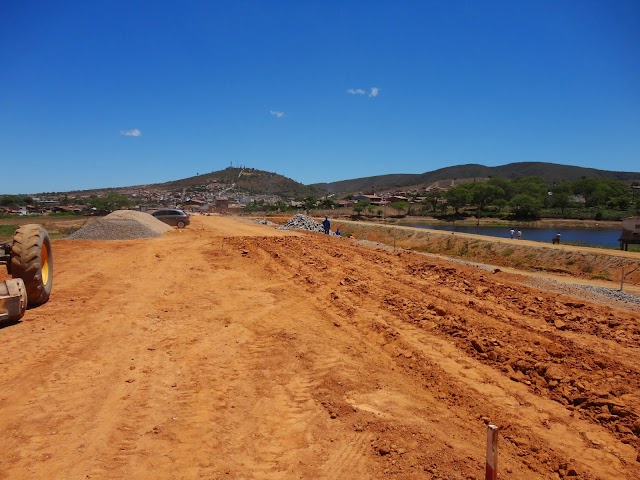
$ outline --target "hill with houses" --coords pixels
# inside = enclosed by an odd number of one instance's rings
[[[278,174],[251,168],[238,168],[230,167],[223,170],[158,184],[140,185],[136,186],[38,194],[30,197],[32,201],[17,205],[6,202],[0,204],[5,213],[18,214],[60,211],[79,213],[96,208],[96,199],[125,197],[132,208],[149,209],[171,206],[180,206],[196,210],[238,210],[250,205],[287,205],[303,209],[305,200],[327,198],[339,206],[350,207],[358,200],[369,200],[373,205],[405,200],[409,197],[418,197],[434,190],[443,191],[462,183],[485,180],[492,177],[513,178],[532,176],[539,176],[549,183],[588,177],[617,179],[640,187],[640,173],[607,171],[580,167],[537,162],[523,162],[494,167],[473,164],[448,167],[420,174],[395,174],[366,177],[329,183],[305,185]],[[0,200],[8,197],[0,195]]]

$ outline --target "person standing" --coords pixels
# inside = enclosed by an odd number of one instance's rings
[[[510,231],[510,238],[513,239],[515,234],[515,230],[512,228]]]
[[[521,230],[518,230],[517,235],[517,239],[520,240],[522,239],[522,234]]]
[[[325,215],[325,218],[323,222],[322,223],[324,229],[324,233],[327,234],[329,234],[330,230],[330,222],[328,218],[329,217]]]

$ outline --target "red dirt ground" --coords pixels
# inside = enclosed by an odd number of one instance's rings
[[[640,479],[640,315],[622,307],[593,303],[527,287],[518,275],[491,272],[409,252],[375,249],[332,236],[281,231],[228,218],[195,216],[190,227],[155,239],[119,241],[54,241],[55,286],[49,303],[28,311],[22,322],[0,328],[0,479],[292,479],[484,479],[487,423],[500,426],[499,479]]]

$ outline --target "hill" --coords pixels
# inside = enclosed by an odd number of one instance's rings
[[[212,194],[228,194],[273,195],[288,198],[301,198],[309,196],[320,196],[326,194],[326,190],[314,185],[310,186],[302,184],[280,174],[249,168],[239,168],[229,167],[223,170],[162,183],[84,190],[71,191],[66,193],[89,195],[93,194],[100,196],[112,192],[125,194],[130,194],[142,189],[148,192],[189,191],[208,192]]]
[[[249,168],[239,168],[229,167],[223,170],[155,185],[152,186],[163,189],[183,189],[194,188],[213,184],[226,185],[230,189],[251,194],[265,194],[278,195],[282,197],[303,197],[324,194],[323,189],[315,185],[311,186],[304,185],[289,178],[275,173]]]
[[[416,188],[425,188],[437,182],[468,179],[483,179],[494,177],[513,178],[531,176],[540,176],[550,183],[566,180],[573,180],[585,177],[608,178],[629,182],[640,181],[640,173],[611,171],[541,162],[520,162],[494,167],[489,167],[478,164],[471,164],[447,167],[420,174],[391,174],[358,178],[334,182],[305,185],[282,175],[252,168],[239,168],[229,167],[223,170],[163,183],[142,185],[127,187],[117,187],[65,192],[100,195],[110,192],[129,194],[143,188],[147,191],[206,191],[212,194],[225,194],[272,195],[288,198],[318,197],[331,193],[344,194],[358,192],[375,192]]]
[[[404,188],[420,186],[425,187],[435,182],[440,181],[458,179],[499,177],[512,178],[531,176],[540,176],[550,183],[566,180],[574,180],[584,177],[609,178],[624,181],[640,181],[640,172],[625,172],[609,171],[543,162],[518,162],[495,167],[489,167],[478,164],[470,164],[448,167],[420,174],[400,174],[376,176],[313,185],[333,193],[342,193],[362,191]]]

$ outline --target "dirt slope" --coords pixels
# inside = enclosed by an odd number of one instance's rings
[[[357,238],[396,245],[396,247],[480,262],[532,272],[556,275],[606,283],[616,283],[619,287],[622,273],[625,272],[625,284],[630,286],[633,291],[640,292],[640,277],[640,253],[626,251],[569,245],[555,245],[548,243],[471,234],[457,232],[454,234],[444,231],[394,225],[338,220],[333,223],[344,232],[353,233]]]
[[[487,422],[500,425],[500,479],[542,479],[568,477],[582,479],[640,479],[640,315],[547,293],[520,284],[515,276],[493,273],[415,254],[370,249],[348,239],[283,231],[220,217],[194,217],[191,227],[156,239],[121,241],[54,241],[55,285],[50,302],[29,312],[21,323],[0,328],[0,479],[219,479],[354,479],[393,478],[483,479]]]

